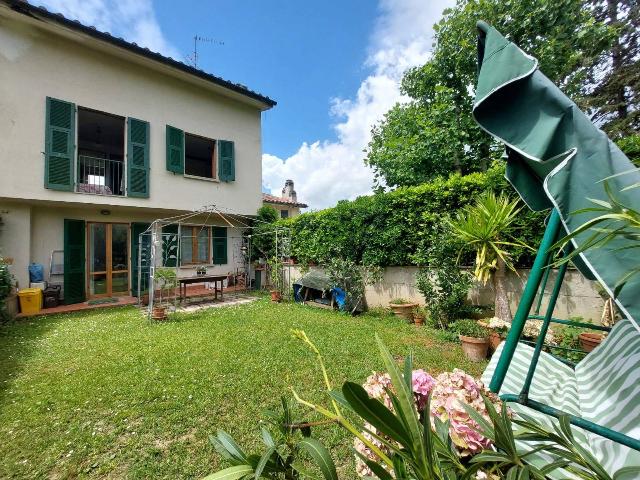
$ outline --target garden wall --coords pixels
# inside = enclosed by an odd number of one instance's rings
[[[579,317],[596,322],[600,320],[604,303],[597,290],[597,283],[585,279],[577,270],[568,270],[559,297],[554,316],[560,318]],[[387,306],[388,302],[392,299],[401,297],[420,304],[424,304],[424,299],[416,287],[415,277],[418,271],[418,267],[408,266],[406,267],[387,267],[384,271],[383,280],[378,284],[366,287],[366,300],[369,307]],[[509,272],[507,279],[507,288],[512,311],[514,314],[529,273],[530,269],[519,269],[517,273]],[[493,290],[490,285],[484,286],[476,284],[470,292],[469,297],[473,304],[480,305],[493,304]],[[555,272],[549,278],[541,310],[543,314],[555,279]],[[291,267],[291,279],[299,278],[300,274],[298,267]]]

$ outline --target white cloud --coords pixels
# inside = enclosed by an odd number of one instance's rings
[[[171,45],[163,35],[156,17],[151,0],[120,1],[116,0],[41,0],[36,3],[55,13],[60,13],[68,18],[77,20],[86,25],[93,26],[97,29],[119,37],[180,61],[184,60],[179,51]]]
[[[334,205],[338,200],[354,198],[371,192],[373,173],[363,162],[363,151],[369,142],[371,128],[395,102],[403,100],[399,90],[399,82],[403,73],[407,68],[425,63],[430,54],[433,34],[432,26],[440,17],[443,9],[453,4],[453,0],[380,0],[380,14],[370,41],[370,52],[365,65],[372,72],[361,84],[353,99],[333,99],[331,112],[336,120],[334,127],[337,134],[337,141],[316,141],[310,144],[305,141],[295,154],[286,159],[282,159],[268,153],[263,154],[263,183],[274,195],[279,195],[285,180],[289,178],[294,179],[299,200],[308,203],[311,208],[318,209]]]

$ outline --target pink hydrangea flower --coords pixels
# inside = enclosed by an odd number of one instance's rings
[[[412,371],[412,388],[415,395],[418,410],[420,411],[424,410],[429,395],[435,385],[435,381],[431,375],[421,369]]]

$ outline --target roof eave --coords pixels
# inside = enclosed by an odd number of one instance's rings
[[[0,2],[6,5],[13,11],[34,20],[40,21],[48,24],[53,23],[89,38],[106,44],[115,49],[132,53],[140,59],[150,61],[156,65],[160,64],[171,69],[178,76],[184,79],[192,81],[198,79],[200,84],[218,88],[213,88],[217,93],[221,93],[254,106],[262,111],[267,110],[275,106],[277,102],[268,97],[213,75],[189,66],[172,58],[164,56],[158,53],[98,30],[62,16],[20,0],[0,0]]]

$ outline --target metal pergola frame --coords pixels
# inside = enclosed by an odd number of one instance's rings
[[[227,211],[215,205],[211,204],[186,213],[154,220],[147,229],[138,235],[137,276],[137,282],[138,304],[141,305],[144,291],[143,284],[143,265],[144,237],[150,237],[148,242],[150,249],[147,269],[149,273],[147,315],[150,319],[155,299],[156,285],[155,273],[157,268],[175,268],[176,273],[181,266],[181,244],[182,240],[181,227],[186,224],[192,225],[195,220],[197,226],[206,227],[216,226],[208,223],[214,218],[222,220],[228,227],[241,230],[241,235],[225,238],[230,239],[242,239],[242,263],[247,276],[246,287],[250,285],[252,249],[252,239],[256,234],[252,233],[257,227],[256,223],[272,225],[255,217]],[[275,239],[276,257],[280,259],[289,257],[289,252],[285,245],[290,245],[290,228],[275,226],[272,230],[261,232],[257,235],[273,235]],[[164,257],[165,236],[175,237],[176,246],[175,257],[175,265],[170,266],[164,265],[166,259]],[[162,234],[162,228],[170,225],[178,225],[177,233]],[[201,216],[206,216],[204,223],[196,221]]]

